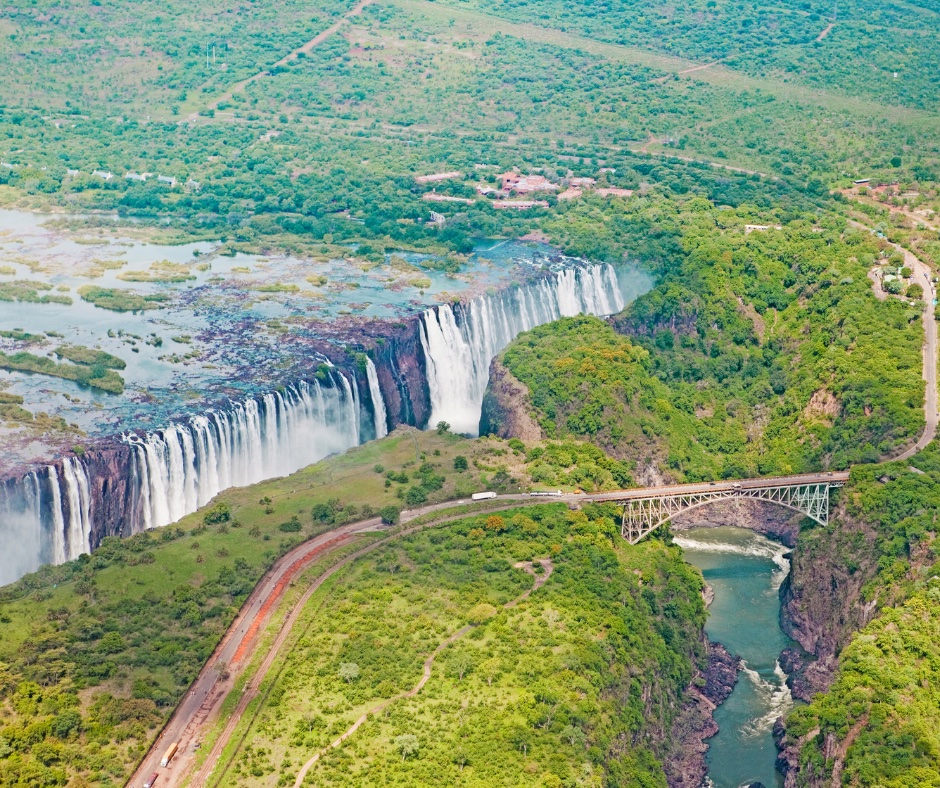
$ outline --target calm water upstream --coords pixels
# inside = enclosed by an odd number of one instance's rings
[[[792,707],[792,699],[777,659],[782,650],[794,643],[780,630],[778,590],[789,569],[789,562],[782,557],[788,548],[749,530],[732,527],[690,529],[676,535],[675,541],[684,548],[687,560],[700,569],[715,593],[706,627],[707,635],[744,660],[738,683],[728,699],[714,714],[721,731],[711,741],[707,757],[710,777],[715,788],[734,788],[758,781],[770,788],[784,785],[774,766],[776,751],[772,737],[773,722]]]

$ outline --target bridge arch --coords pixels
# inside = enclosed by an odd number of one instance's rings
[[[619,500],[623,510],[621,530],[622,536],[632,544],[636,544],[649,533],[672,519],[677,515],[703,507],[718,501],[740,499],[758,500],[779,505],[799,513],[824,526],[829,522],[829,488],[842,486],[843,480],[822,482],[774,483],[752,483],[745,487],[739,483],[726,483],[713,490],[696,485],[659,494],[649,491]]]

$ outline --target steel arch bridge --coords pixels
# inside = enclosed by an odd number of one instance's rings
[[[645,536],[677,515],[721,500],[742,499],[760,500],[789,508],[826,526],[829,518],[829,489],[843,486],[849,477],[847,471],[703,484],[680,485],[621,492],[605,499],[618,503],[623,509],[621,532],[623,537],[633,545]]]

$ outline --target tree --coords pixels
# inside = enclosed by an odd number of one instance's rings
[[[479,674],[487,681],[488,686],[491,686],[493,682],[500,674],[502,670],[502,661],[496,657],[491,657],[481,663],[478,669]]]
[[[413,755],[417,755],[419,748],[419,742],[416,736],[412,734],[403,734],[396,737],[394,741],[396,748],[401,752],[403,761]]]
[[[397,507],[391,505],[382,508],[378,511],[383,523],[389,525],[393,525],[399,523],[400,511]]]
[[[516,748],[523,752],[524,756],[527,757],[527,750],[531,737],[531,731],[527,728],[521,725],[516,725],[511,732],[511,741]]]
[[[453,466],[456,471],[461,472],[468,470],[468,462],[466,457],[461,455],[454,457]]]
[[[348,683],[350,683],[358,678],[360,674],[360,670],[358,664],[354,663],[342,663],[339,668],[338,675]]]
[[[568,725],[561,731],[561,737],[571,745],[571,746],[583,748],[585,746],[587,739],[586,735],[582,729],[572,725]]]
[[[449,433],[451,427],[449,423],[445,421],[439,421],[436,426],[436,430],[439,435],[443,435]]]
[[[479,603],[469,611],[468,616],[471,623],[478,625],[491,618],[498,612],[494,606],[487,603]]]
[[[218,502],[213,508],[206,512],[203,518],[203,523],[208,526],[209,525],[219,524],[227,522],[231,519],[230,507],[225,502]]]
[[[462,681],[465,675],[473,669],[474,665],[474,661],[470,655],[464,652],[456,654],[450,663],[450,667],[453,674],[457,676],[458,680]]]

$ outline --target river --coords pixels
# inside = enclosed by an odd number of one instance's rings
[[[752,531],[726,526],[715,528],[698,528],[676,534],[675,542],[684,548],[686,560],[701,570],[706,581],[714,590],[714,600],[710,606],[706,630],[709,638],[722,644],[744,660],[737,685],[727,701],[718,708],[714,717],[721,730],[710,742],[706,759],[713,788],[735,788],[758,781],[768,788],[783,786],[783,780],[774,767],[776,751],[772,736],[773,722],[792,708],[793,702],[777,659],[783,649],[794,644],[779,628],[779,588],[789,570],[789,562],[783,557],[787,548]]]

